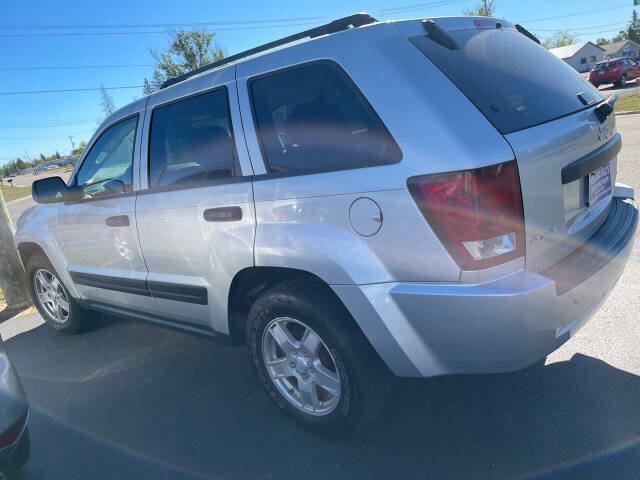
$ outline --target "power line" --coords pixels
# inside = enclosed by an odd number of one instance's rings
[[[325,20],[328,16],[315,16],[311,17],[301,17],[257,20],[231,21],[207,22],[164,23],[150,24],[78,24],[56,25],[0,25],[0,29],[79,29],[102,28],[173,28],[185,26],[213,26],[224,25],[228,26],[235,25],[244,25],[307,21],[318,20]]]
[[[269,19],[205,22],[161,23],[113,24],[78,24],[56,25],[0,25],[0,29],[9,30],[44,30],[103,29],[156,28],[205,27],[214,27],[225,26],[244,27],[253,26],[266,28],[290,26],[290,23],[305,24],[315,23],[336,17],[324,15],[322,16],[294,17]],[[457,3],[468,2],[472,0],[437,0],[433,1],[373,10],[372,12],[387,13],[403,10],[430,7],[445,6]],[[266,25],[268,24],[278,24],[276,25]]]
[[[24,123],[20,123],[6,124],[0,123],[0,130],[5,129],[15,129],[38,128],[53,128],[65,126],[80,125],[85,124],[91,122],[96,122],[102,120],[102,118],[98,118],[92,117],[92,118],[64,121],[36,122]]]
[[[34,141],[42,139],[42,140],[46,140],[54,138],[62,138],[65,136],[60,134],[59,135],[45,136],[18,137],[13,136],[7,137],[0,137],[0,141],[3,140],[32,140]],[[83,135],[89,133],[94,133],[96,129],[90,129],[92,130],[87,130],[79,132],[74,133],[71,135],[76,136]]]
[[[70,69],[88,69],[111,68],[126,68],[149,67],[153,67],[153,64],[131,64],[127,65],[98,65],[76,66],[35,66],[13,67],[0,67],[0,71],[32,70],[47,70]]]
[[[106,90],[127,89],[140,88],[144,87],[141,85],[136,86],[128,86],[106,87],[87,88],[69,89],[43,90],[21,91],[0,92],[0,95],[8,95],[29,94],[50,93],[69,92],[92,91],[97,91],[103,88]]]
[[[131,31],[109,32],[74,32],[52,33],[22,33],[0,34],[0,37],[46,37],[69,36],[92,36],[127,35],[170,34],[175,32],[171,30],[158,30],[156,31]],[[303,23],[256,26],[221,28],[217,28],[214,30],[203,30],[212,33],[223,31],[250,30],[260,29],[277,28],[316,25],[320,22],[307,22]]]
[[[164,30],[127,31],[91,32],[67,32],[45,33],[39,32],[31,33],[0,33],[0,37],[42,37],[65,36],[98,36],[121,35],[149,35],[174,33],[166,28],[178,28],[187,26],[196,27],[217,27],[213,30],[204,30],[209,32],[279,28],[316,25],[320,22],[335,18],[331,16],[318,16],[316,17],[301,17],[285,19],[238,21],[232,22],[206,22],[154,24],[96,24],[74,25],[1,25],[0,29],[7,30],[19,30],[104,29],[151,28],[164,28]],[[467,2],[471,0],[439,0],[429,2],[379,9],[371,12],[385,16],[433,7],[446,6]],[[299,22],[297,23],[280,23],[282,22]]]
[[[632,6],[630,3],[625,2],[624,4],[620,4],[613,6],[608,7],[594,10],[587,11],[583,11],[575,13],[542,18],[532,19],[520,21],[517,23],[524,24],[529,24],[534,22],[550,20],[561,18],[571,17],[581,15],[600,12],[605,11]]]
[[[611,24],[595,25],[590,27],[574,28],[560,29],[566,31],[589,30],[597,28],[601,28],[616,25],[627,24],[631,23],[628,21],[618,21],[620,22],[609,23]],[[554,32],[558,31],[558,29],[536,29],[536,32]]]

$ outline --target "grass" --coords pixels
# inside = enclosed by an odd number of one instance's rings
[[[614,111],[616,112],[620,112],[636,110],[640,110],[640,94],[634,94],[622,96],[616,101]]]
[[[4,185],[0,185],[0,190],[4,197],[5,202],[8,202],[31,195],[31,187],[12,187]]]

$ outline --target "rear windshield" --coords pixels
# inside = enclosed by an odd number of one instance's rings
[[[618,64],[617,60],[616,62],[607,62],[599,63],[597,64],[597,68],[607,68],[609,67],[618,65]]]
[[[448,32],[460,46],[459,50],[451,50],[424,36],[410,37],[411,42],[440,68],[492,123],[503,134],[511,133],[561,117],[586,108],[585,103],[578,98],[579,93],[588,106],[602,100],[599,94],[571,67],[541,46],[514,30],[508,29],[474,29]]]

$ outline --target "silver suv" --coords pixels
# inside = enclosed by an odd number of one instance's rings
[[[246,343],[260,379],[277,406],[308,427],[336,435],[362,425],[380,409],[392,376],[427,377],[447,374],[515,371],[541,360],[569,339],[594,313],[618,280],[629,256],[638,218],[631,188],[616,183],[616,158],[621,146],[610,101],[605,101],[577,72],[543,48],[523,27],[491,18],[444,18],[381,22],[361,13],[239,54],[167,82],[162,89],[119,110],[103,123],[90,141],[66,185],[59,177],[34,182],[32,195],[40,204],[21,216],[15,237],[38,310],[55,330],[75,334],[94,310],[149,321],[240,344]]]

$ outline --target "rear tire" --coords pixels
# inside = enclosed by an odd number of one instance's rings
[[[45,321],[54,329],[64,334],[74,334],[80,332],[86,319],[90,314],[87,310],[81,307],[75,299],[71,296],[48,259],[42,255],[36,254],[28,259],[26,270],[30,293],[36,308]]]
[[[598,89],[600,85],[600,84],[595,82],[591,82],[594,87],[594,88]]]
[[[623,87],[626,85],[627,79],[627,78],[626,74],[623,74],[618,81],[617,84],[619,87]]]
[[[278,408],[304,427],[317,433],[333,437],[344,436],[362,427],[378,413],[386,400],[391,374],[371,346],[346,309],[331,292],[316,282],[293,279],[276,286],[264,293],[252,306],[248,316],[247,341],[251,360],[265,389]]]

